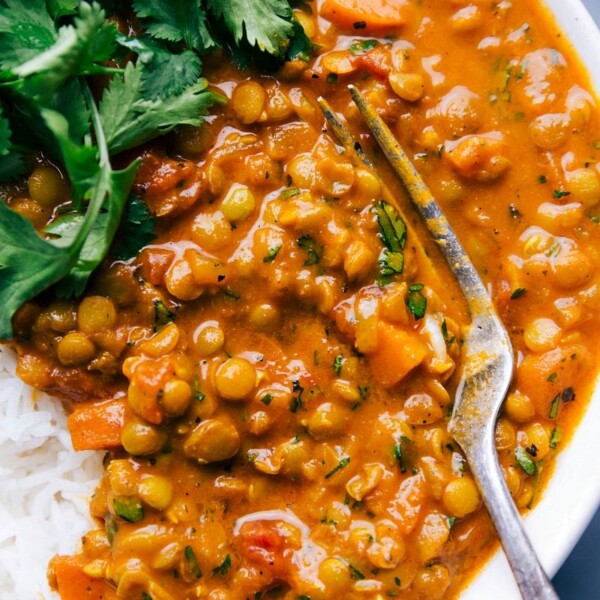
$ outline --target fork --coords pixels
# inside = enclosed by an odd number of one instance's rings
[[[528,538],[501,473],[495,446],[495,423],[512,378],[514,359],[509,336],[497,313],[480,277],[426,184],[392,133],[373,107],[354,85],[349,85],[349,89],[353,100],[396,174],[402,182],[413,204],[447,262],[463,293],[472,319],[464,339],[460,381],[457,388],[453,410],[448,430],[462,449],[494,524],[522,596],[526,600],[559,600]],[[362,161],[371,166],[360,145],[321,97],[319,103],[333,132],[346,147],[352,146]]]

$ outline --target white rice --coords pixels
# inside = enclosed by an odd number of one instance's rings
[[[54,554],[70,554],[78,549],[82,535],[90,528],[89,499],[102,472],[102,452],[74,452],[66,426],[66,417],[59,401],[34,390],[20,381],[15,374],[16,358],[7,348],[0,348],[0,600],[26,600],[53,599],[58,596],[50,591],[46,577],[47,564]]]

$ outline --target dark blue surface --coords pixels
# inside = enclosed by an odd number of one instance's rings
[[[556,590],[562,600],[600,600],[600,568],[599,564],[600,552],[600,510],[599,510],[581,539],[553,580]],[[598,24],[600,24],[600,0],[582,0]]]

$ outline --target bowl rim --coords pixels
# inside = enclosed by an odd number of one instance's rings
[[[585,530],[600,505],[600,446],[598,442],[597,423],[600,423],[600,375],[594,383],[592,395],[572,438],[557,458],[551,481],[538,504],[524,519],[525,528],[540,559],[549,576],[554,576]],[[600,106],[600,41],[600,31],[588,11],[580,0],[541,0],[541,4],[547,7],[578,56],[585,69],[597,101]],[[461,594],[461,600],[508,600],[521,597],[504,554],[499,549]]]

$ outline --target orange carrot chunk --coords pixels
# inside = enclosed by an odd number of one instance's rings
[[[406,23],[408,15],[408,6],[404,0],[325,0],[321,8],[321,16],[342,28],[351,28],[358,32],[368,33],[368,31],[397,29]]]
[[[51,581],[60,595],[61,600],[116,600],[116,595],[105,579],[96,579],[89,576],[83,571],[84,563],[82,557],[57,556],[51,561],[50,568],[50,573]]]
[[[384,387],[391,387],[400,381],[413,369],[421,363],[428,351],[427,346],[413,333],[408,332],[400,328],[380,321],[377,327],[377,349],[368,355],[372,373],[377,382]]]
[[[125,399],[119,399],[105,402],[85,404],[77,407],[73,413],[69,416],[67,424],[70,432],[73,446],[76,451],[87,450],[97,450],[114,448],[121,446],[121,432],[123,424],[125,405]]]

